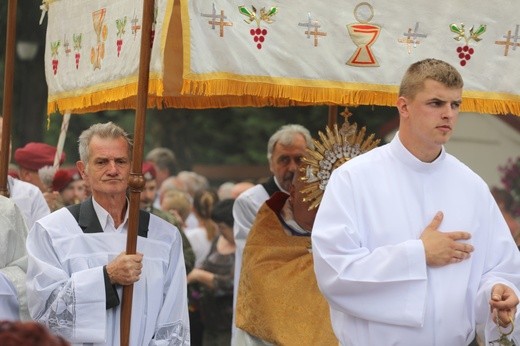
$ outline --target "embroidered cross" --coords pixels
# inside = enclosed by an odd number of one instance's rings
[[[420,44],[420,40],[417,39],[420,38],[426,38],[427,36],[426,34],[422,34],[418,32],[419,26],[419,22],[416,22],[416,24],[413,33],[411,28],[409,28],[407,32],[403,34],[404,38],[398,39],[398,42],[403,43],[407,45],[408,54],[411,54],[411,50],[413,48],[411,47],[416,48],[417,44]]]
[[[312,19],[311,16],[310,11],[308,14],[308,18],[307,22],[299,23],[298,22],[298,26],[307,27],[307,31],[305,33],[307,34],[307,38],[310,38],[310,32],[313,27]]]
[[[64,47],[64,51],[66,54],[66,56],[69,56],[69,54],[71,51],[69,40],[67,38],[65,34],[64,38],[64,42],[63,47]]]
[[[216,10],[214,2],[212,8],[212,13],[210,14],[205,14],[201,13],[201,16],[204,17],[210,18],[212,19],[208,21],[208,24],[211,24],[213,30],[215,30],[216,26],[218,25],[220,29],[220,37],[224,37],[224,27],[227,26],[233,26],[233,22],[227,22],[224,20],[228,18],[225,15],[223,10],[220,11],[220,15],[218,16],[217,17]]]
[[[518,47],[518,42],[517,42],[520,37],[519,34],[519,29],[520,25],[517,24],[515,30],[515,34],[513,38],[514,40],[515,46],[514,44],[512,50],[516,50],[517,45]]]
[[[321,26],[317,20],[312,21],[311,15],[312,14],[308,13],[308,18],[307,22],[299,23],[298,22],[298,26],[306,27],[307,29],[305,33],[309,39],[312,36],[310,35],[314,36],[314,46],[317,47],[318,45],[318,36],[325,36],[328,34],[324,32],[320,32],[319,29]]]
[[[495,44],[500,45],[505,45],[504,56],[508,56],[509,48],[511,46],[513,50],[516,50],[516,46],[520,46],[520,43],[518,43],[518,39],[520,39],[519,33],[519,29],[520,25],[517,24],[516,27],[514,36],[511,35],[511,30],[508,30],[507,35],[502,36],[507,40],[501,41],[495,41]]]
[[[131,29],[133,36],[134,34],[134,39],[136,38],[138,30],[142,29],[140,25],[138,25],[139,19],[134,15],[133,19],[131,21],[132,24]]]

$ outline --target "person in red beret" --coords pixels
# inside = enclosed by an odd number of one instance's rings
[[[74,190],[75,199],[76,203],[78,203],[82,202],[90,196],[91,194],[90,188],[87,183],[81,176],[79,172],[76,167],[74,167],[69,169],[72,174],[72,181],[71,185],[73,190]]]
[[[34,184],[44,193],[50,188],[43,183],[38,173],[39,170],[46,166],[53,166],[56,153],[56,148],[45,143],[37,142],[30,142],[23,147],[15,150],[14,158],[19,167],[19,175],[21,180]],[[60,159],[60,166],[65,160],[65,154],[62,152]]]
[[[14,158],[19,167],[19,174],[20,180],[30,183],[38,187],[42,192],[51,211],[56,210],[62,206],[59,200],[59,193],[52,192],[51,184],[55,171],[53,167],[56,152],[56,148],[45,143],[37,142],[31,142],[20,148],[15,151]],[[60,165],[65,161],[65,154],[62,153],[59,161]]]
[[[73,179],[73,174],[70,170],[66,169],[58,169],[54,175],[52,182],[52,191],[58,192],[60,194],[61,200],[64,206],[69,205],[76,204],[75,192],[72,185]]]

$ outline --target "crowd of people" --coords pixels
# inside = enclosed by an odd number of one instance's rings
[[[0,345],[66,345],[70,344],[119,345],[123,287],[133,285],[130,333],[130,345],[248,346],[253,345],[463,345],[520,341],[515,324],[520,294],[520,225],[510,213],[510,198],[504,190],[488,187],[479,176],[443,148],[454,131],[462,98],[463,81],[458,71],[444,61],[428,59],[412,64],[403,77],[396,104],[400,120],[399,131],[390,143],[378,146],[378,141],[351,122],[346,112],[344,122],[313,137],[303,125],[288,124],[278,128],[266,142],[270,176],[260,181],[225,182],[214,187],[206,177],[191,171],[180,171],[172,149],[158,147],[146,153],[141,170],[144,183],[140,195],[138,235],[135,255],[125,252],[130,217],[128,192],[133,142],[124,130],[112,122],[95,124],[83,131],[78,141],[79,162],[67,166],[66,155],[59,156],[60,168],[55,167],[56,148],[44,143],[33,142],[14,150],[14,164],[7,177],[9,196],[0,196],[0,322]]]

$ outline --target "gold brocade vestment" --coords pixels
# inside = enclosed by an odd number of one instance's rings
[[[272,198],[262,205],[247,240],[243,257],[236,311],[236,321],[237,327],[256,337],[277,345],[323,345],[339,345],[332,329],[327,302],[318,289],[313,266],[313,259],[310,249],[310,237],[286,235],[275,211],[276,206],[282,207],[286,198],[286,194],[280,201],[280,195],[275,194]]]

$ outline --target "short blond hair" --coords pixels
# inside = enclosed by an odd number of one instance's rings
[[[185,192],[178,190],[170,189],[165,191],[161,196],[161,209],[164,211],[174,210],[178,213],[182,220],[182,222],[185,222],[189,215],[192,209],[191,199],[189,195]]]
[[[402,79],[399,91],[399,95],[413,99],[417,93],[424,89],[424,80],[430,79],[441,83],[449,88],[463,88],[464,83],[461,75],[453,66],[441,60],[433,59],[424,59],[413,64],[408,68]]]

